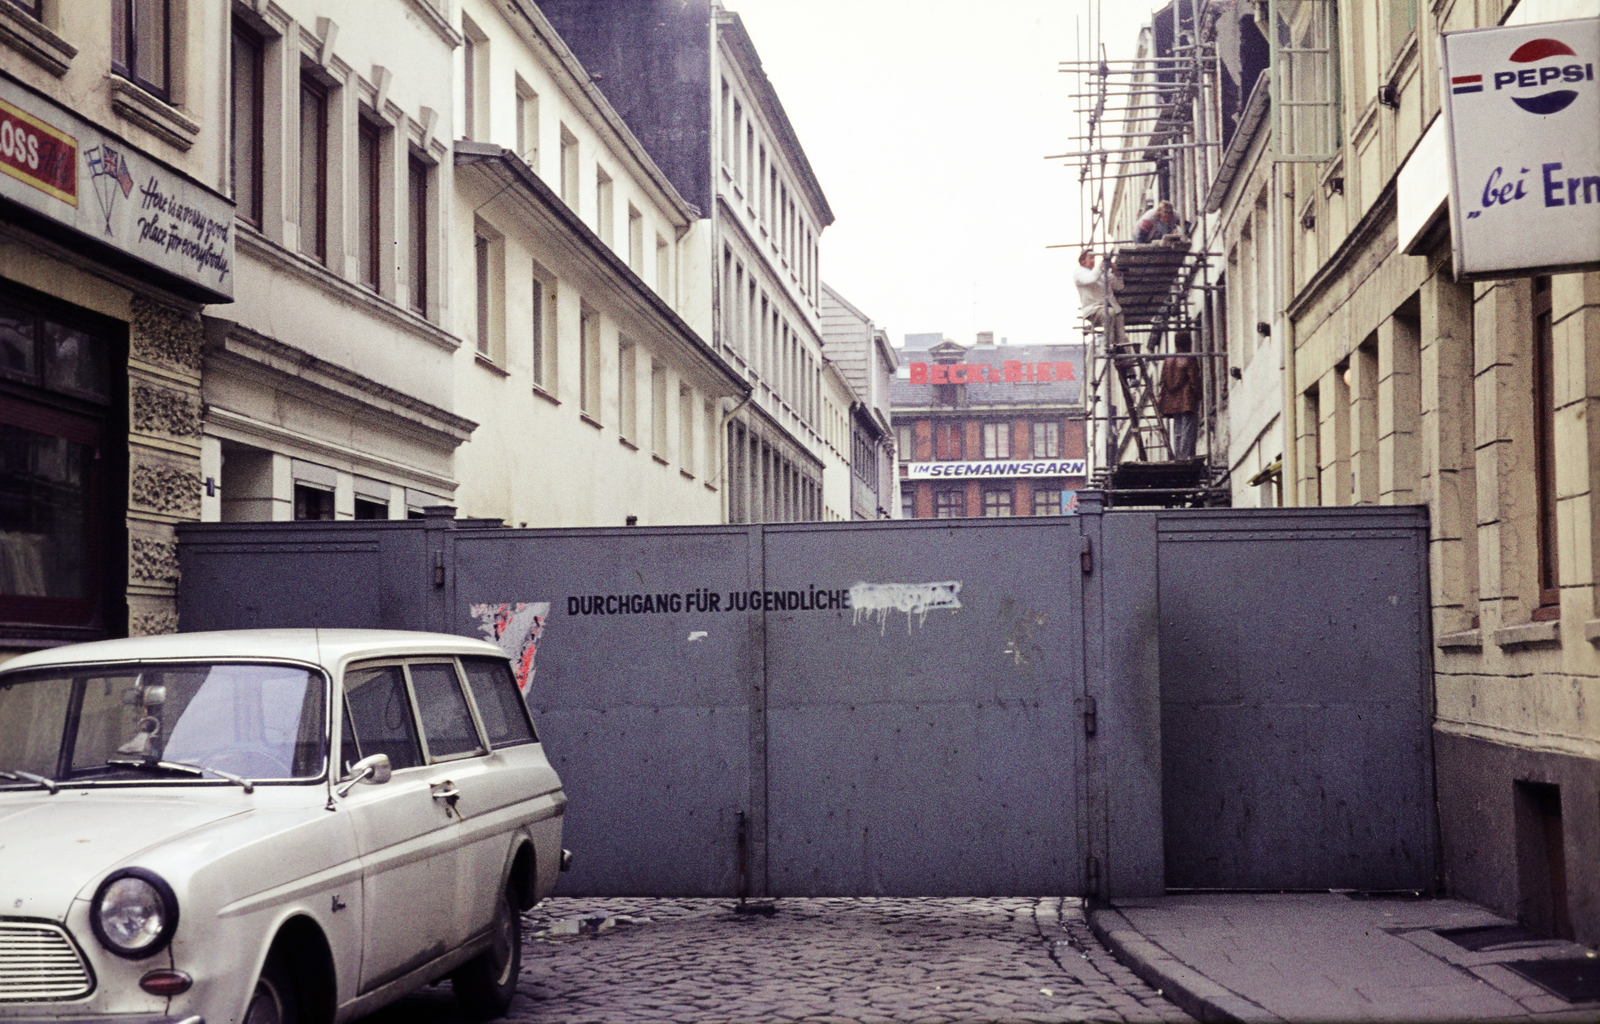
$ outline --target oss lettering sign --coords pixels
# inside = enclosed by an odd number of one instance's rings
[[[1450,211],[1457,277],[1504,277],[1600,265],[1600,84],[1594,75],[1600,60],[1600,19],[1578,20],[1447,33],[1442,38],[1446,128],[1450,149],[1451,188]]]
[[[0,99],[0,171],[50,196],[74,207],[78,205],[77,182],[78,147],[76,139]]]

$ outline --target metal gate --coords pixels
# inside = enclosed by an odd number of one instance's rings
[[[1233,535],[1228,557],[1186,560],[1174,547],[1190,512],[1100,513],[1091,499],[1086,514],[1068,518],[525,531],[442,515],[418,522],[182,525],[180,615],[185,629],[304,625],[432,629],[499,639],[530,662],[529,702],[570,795],[565,841],[579,856],[562,889],[572,894],[823,895],[1158,894],[1169,884],[1282,885],[1281,879],[1362,877],[1368,887],[1412,887],[1432,880],[1431,780],[1415,763],[1427,755],[1424,523],[1418,510],[1391,510],[1382,522],[1344,517],[1358,552],[1310,537],[1292,565],[1273,560],[1251,515],[1230,509],[1208,528]],[[1264,652],[1299,635],[1261,616],[1229,627],[1255,637],[1249,653],[1271,672],[1183,652],[1199,628],[1244,606],[1226,591],[1227,573],[1248,573],[1312,595],[1329,593],[1315,570],[1379,562],[1423,600],[1349,605],[1350,620],[1369,627],[1362,648],[1409,643],[1406,666],[1375,681],[1388,694],[1371,735],[1348,734],[1298,707],[1264,760],[1218,755],[1193,738],[1196,714],[1226,743],[1204,685],[1208,673],[1259,690],[1296,657],[1338,661],[1352,650],[1343,636],[1313,630],[1275,662]],[[1341,851],[1329,827],[1306,841],[1291,814],[1222,858],[1228,834],[1205,835],[1206,811],[1192,799],[1207,786],[1273,808],[1274,778],[1309,734],[1319,735],[1325,762],[1375,743],[1418,819],[1390,812]],[[1377,782],[1333,787],[1351,817],[1378,810],[1394,796]],[[1299,844],[1288,873],[1261,861]],[[1274,718],[1270,699],[1235,734]],[[1413,857],[1390,857],[1399,830]],[[1190,870],[1195,859],[1219,865],[1209,876]]]

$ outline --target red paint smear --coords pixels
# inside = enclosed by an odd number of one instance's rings
[[[1575,51],[1563,42],[1553,39],[1542,38],[1529,41],[1516,49],[1511,55],[1509,59],[1514,62],[1524,63],[1537,61],[1553,55],[1565,55],[1576,56]]]

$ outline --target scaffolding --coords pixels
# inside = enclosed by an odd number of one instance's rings
[[[1110,59],[1100,28],[1098,0],[1080,30],[1078,54],[1059,69],[1072,77],[1077,130],[1074,151],[1052,155],[1078,174],[1083,241],[1072,248],[1094,254],[1096,269],[1111,260],[1116,273],[1104,275],[1111,293],[1103,311],[1087,306],[1081,320],[1087,363],[1086,413],[1093,486],[1105,491],[1108,506],[1202,506],[1228,504],[1227,455],[1219,434],[1219,400],[1225,395],[1226,351],[1217,344],[1220,304],[1213,282],[1210,225],[1201,208],[1222,148],[1212,129],[1217,57],[1207,38],[1219,7],[1233,7],[1238,0],[1174,0],[1154,15],[1135,58]],[[1188,356],[1201,371],[1198,435],[1193,451],[1177,458],[1173,421],[1158,412],[1159,382],[1165,361]],[[1134,232],[1139,221],[1160,199],[1173,203],[1176,228],[1157,240],[1146,240]],[[1180,354],[1174,342],[1187,332],[1193,351]]]

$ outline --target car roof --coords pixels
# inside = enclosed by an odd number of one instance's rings
[[[292,660],[335,668],[358,658],[442,654],[506,656],[502,650],[488,641],[448,634],[398,630],[285,628],[178,633],[75,644],[24,654],[5,663],[2,672],[69,664],[216,658],[237,659]]]

